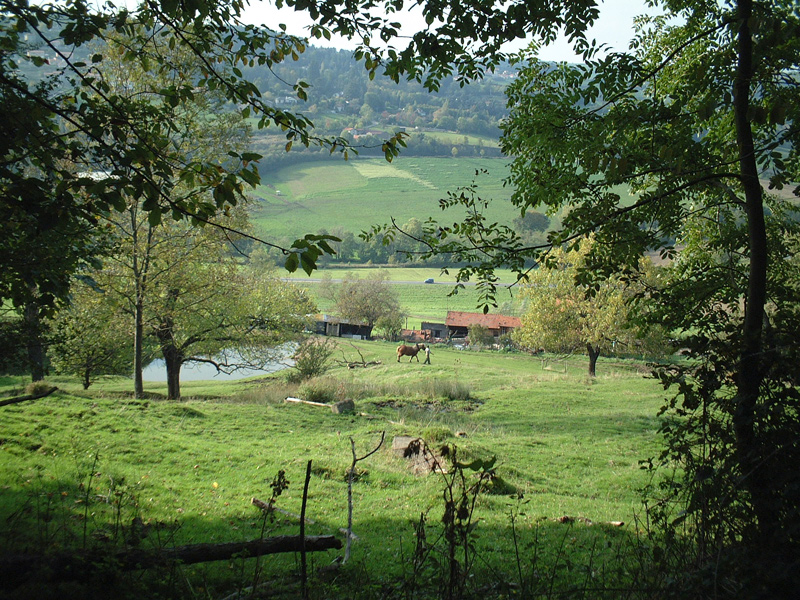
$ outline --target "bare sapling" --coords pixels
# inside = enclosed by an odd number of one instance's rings
[[[348,562],[350,555],[351,542],[353,535],[352,530],[353,508],[353,496],[352,489],[355,473],[357,463],[367,458],[379,450],[383,444],[385,437],[385,431],[383,431],[378,445],[371,451],[361,457],[357,457],[354,439],[350,437],[351,450],[352,454],[352,460],[351,465],[348,471],[348,523],[346,537],[344,563]]]

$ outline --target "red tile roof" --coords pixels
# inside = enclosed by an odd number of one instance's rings
[[[513,328],[517,328],[521,326],[521,320],[517,317],[494,314],[489,314],[454,311],[448,311],[445,323],[448,327],[467,327],[477,324],[489,329]]]

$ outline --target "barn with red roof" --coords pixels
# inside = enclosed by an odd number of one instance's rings
[[[469,326],[479,325],[485,328],[496,338],[510,333],[515,329],[521,327],[521,321],[518,317],[495,314],[489,314],[469,312],[453,311],[448,311],[445,323],[449,333],[449,338],[467,338]]]

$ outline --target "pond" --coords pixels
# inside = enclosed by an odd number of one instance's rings
[[[236,380],[248,377],[273,373],[290,367],[293,361],[289,358],[295,349],[293,345],[284,351],[285,358],[280,362],[269,363],[266,368],[261,370],[243,369],[230,374],[218,372],[212,364],[188,362],[182,366],[180,375],[181,381],[226,380]],[[151,382],[167,382],[167,377],[164,359],[155,359],[143,369],[143,380]]]
[[[180,375],[181,381],[224,380],[236,380],[257,375],[273,373],[289,367],[283,364],[275,364],[264,370],[240,370],[230,374],[218,372],[214,366],[206,363],[189,363],[182,366]],[[167,382],[165,363],[162,359],[156,359],[143,369],[143,380],[151,382]]]

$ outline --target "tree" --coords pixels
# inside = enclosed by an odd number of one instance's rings
[[[713,521],[699,510],[694,513],[706,533],[745,528],[748,546],[772,568],[797,554],[798,540],[790,524],[800,509],[799,479],[786,471],[787,460],[800,452],[793,387],[780,364],[796,353],[775,345],[777,340],[793,345],[783,328],[793,323],[777,318],[798,300],[786,294],[780,275],[786,255],[781,233],[793,227],[782,199],[767,196],[764,188],[778,189],[800,178],[796,150],[798,146],[796,73],[800,52],[793,39],[800,26],[793,3],[759,4],[742,0],[728,6],[691,4],[671,15],[683,20],[680,26],[661,18],[645,19],[633,52],[590,60],[584,66],[555,68],[532,61],[508,91],[513,108],[501,144],[515,158],[511,179],[517,190],[513,200],[521,207],[570,205],[561,234],[550,238],[557,243],[597,229],[597,251],[579,278],[590,286],[624,264],[631,265],[645,249],[660,249],[667,259],[689,252],[678,264],[672,291],[655,297],[668,303],[659,313],[671,312],[699,362],[697,368],[663,380],[680,387],[679,413],[691,416],[688,427],[697,427],[709,410],[720,410],[720,422],[719,451],[709,455],[702,445],[689,445],[684,458],[691,466],[687,481],[690,506],[700,507],[713,497],[716,506]],[[716,488],[691,486],[709,469],[725,471]],[[617,185],[628,185],[635,194],[632,204],[621,200]],[[752,509],[727,522],[724,518],[737,503]],[[671,441],[672,452],[687,448],[683,431]],[[700,241],[694,233],[706,227],[719,232]],[[786,571],[774,579],[774,590],[788,584]],[[691,256],[707,256],[702,272]],[[776,548],[783,548],[784,558],[774,563]],[[681,314],[687,301],[699,308]]]
[[[474,324],[469,327],[468,332],[468,336],[469,344],[473,346],[488,346],[493,344],[494,339],[489,329],[482,325],[478,324]]]
[[[128,235],[120,237],[118,251],[95,278],[131,319],[132,328],[141,326],[143,341],[149,339],[162,354],[166,366],[169,399],[180,397],[180,368],[186,362],[203,362],[213,364],[221,372],[231,372],[241,368],[260,369],[282,357],[280,346],[302,331],[309,316],[317,309],[302,291],[267,274],[243,267],[233,260],[231,252],[237,240],[226,231],[216,228],[196,228],[187,223],[163,223],[148,230],[144,240]],[[147,293],[143,297],[133,259],[138,255],[131,247],[137,243],[145,243],[147,248]],[[234,210],[228,223],[245,230],[242,214],[237,222]],[[141,324],[132,316],[141,315]]]
[[[379,321],[385,320],[386,322],[397,321],[394,317],[402,313],[397,295],[388,281],[388,275],[384,272],[377,272],[364,279],[348,276],[339,285],[336,294],[335,312],[341,318],[366,325],[370,333]]]
[[[79,281],[71,284],[71,296],[69,305],[57,313],[52,323],[52,341],[48,350],[52,365],[58,373],[75,375],[81,378],[84,389],[88,389],[94,380],[100,375],[130,375],[132,347],[130,343],[131,333],[130,320],[107,299],[103,291]]]
[[[585,289],[575,284],[576,275],[585,265],[593,246],[592,238],[585,238],[579,247],[569,252],[555,249],[549,262],[530,272],[528,281],[522,288],[520,299],[525,307],[521,327],[513,332],[513,339],[517,345],[530,349],[570,354],[579,349],[585,349],[589,358],[588,375],[593,378],[596,374],[596,364],[600,354],[629,352],[650,353],[654,356],[666,354],[667,346],[660,328],[637,325],[630,305],[636,292],[627,288],[618,276],[607,279],[591,294],[587,294]]]
[[[541,233],[546,231],[550,225],[550,219],[543,213],[535,211],[526,211],[523,215],[514,219],[513,224],[516,230],[521,234],[529,233],[527,234]]]
[[[152,217],[152,212],[147,210],[147,202],[134,195],[125,195],[125,209],[110,211],[105,217],[126,254],[116,253],[113,260],[125,266],[133,288],[122,295],[128,300],[125,307],[133,319],[133,369],[135,397],[141,398],[144,393],[142,374],[144,366],[145,309],[153,286],[164,273],[152,269],[157,254],[173,252],[173,259],[185,258],[187,239],[189,244],[202,236],[193,236],[183,228],[175,227]],[[134,27],[132,35],[108,34],[103,48],[105,69],[102,76],[106,89],[115,91],[117,97],[126,100],[148,98],[155,104],[161,103],[164,86],[185,86],[195,81],[203,65],[202,58],[175,43],[171,36],[152,37],[142,50],[158,54],[175,68],[169,72],[150,72],[141,65],[130,65],[125,59],[137,31]],[[225,95],[213,90],[200,90],[188,101],[176,103],[170,116],[175,130],[169,135],[170,145],[186,158],[211,164],[224,164],[229,154],[240,150],[248,136],[240,115],[226,111],[224,107]],[[218,227],[244,226],[244,219],[237,222],[222,216],[216,223]],[[153,180],[166,186],[170,174],[158,174]],[[171,245],[177,245],[180,249],[171,251]],[[175,191],[175,196],[185,191],[180,189]],[[201,190],[193,190],[202,197]]]
[[[728,259],[712,263],[706,274],[693,268],[671,283],[684,294],[654,294],[653,301],[680,299],[699,307],[677,332],[693,345],[696,367],[663,376],[665,384],[679,389],[671,405],[683,426],[671,430],[667,454],[687,465],[685,506],[697,525],[700,562],[714,569],[708,579],[716,582],[722,558],[745,556],[733,567],[737,583],[750,592],[766,588],[766,595],[790,596],[799,543],[800,477],[791,467],[800,455],[797,394],[788,357],[797,356],[798,337],[789,330],[797,301],[782,282],[786,257],[777,232],[792,229],[792,219],[768,226],[768,215],[789,215],[784,202],[765,193],[800,181],[797,74],[800,52],[796,41],[800,28],[795,2],[736,0],[727,3],[663,2],[664,16],[643,18],[630,51],[601,54],[597,45],[585,38],[586,27],[598,16],[595,3],[527,2],[525,8],[485,2],[459,13],[446,1],[427,2],[422,11],[433,25],[439,17],[444,32],[433,27],[418,34],[404,51],[389,50],[385,67],[390,77],[412,76],[436,90],[442,73],[456,72],[467,80],[499,56],[497,49],[509,32],[530,32],[547,44],[562,25],[584,63],[552,65],[535,60],[536,45],[518,58],[519,75],[507,90],[511,112],[503,127],[502,150],[513,158],[511,170],[512,200],[522,211],[544,207],[553,211],[566,208],[560,229],[539,247],[526,246],[510,228],[485,222],[485,204],[469,189],[451,194],[442,206],[467,206],[468,218],[451,226],[427,225],[430,255],[450,254],[468,264],[459,271],[459,283],[477,276],[487,308],[496,295],[495,267],[507,264],[523,277],[530,261],[567,242],[572,248],[588,233],[596,234],[596,250],[578,274],[578,282],[595,290],[616,271],[634,272],[643,251],[660,251],[667,261],[680,254],[679,240],[700,221],[724,223],[727,235],[715,238],[717,255]],[[319,19],[349,33],[365,31],[368,20],[357,1],[337,18],[326,14]],[[702,536],[714,537],[719,555],[709,562]],[[389,21],[374,23],[381,35],[394,36],[396,27]],[[769,577],[747,577],[754,561],[770,573]],[[713,284],[724,279],[724,294],[715,293]],[[634,193],[629,201],[620,196],[625,187]],[[474,44],[476,52],[465,57],[466,47]]]
[[[130,197],[138,198],[154,224],[164,217],[209,223],[227,207],[236,206],[248,187],[258,184],[257,153],[233,152],[223,164],[190,157],[170,143],[177,126],[175,118],[202,88],[218,91],[244,116],[257,115],[259,128],[275,125],[285,133],[288,148],[294,143],[346,151],[348,146],[342,139],[314,137],[311,121],[265,103],[258,88],[244,78],[241,68],[245,63],[271,66],[296,57],[305,50],[305,40],[273,30],[240,26],[239,19],[244,3],[215,4],[201,1],[189,7],[166,1],[142,3],[133,11],[107,3],[101,6],[77,2],[34,4],[3,1],[0,28],[3,50],[0,62],[0,95],[4,109],[0,121],[2,160],[0,164],[0,254],[5,267],[0,278],[0,298],[13,300],[18,306],[31,297],[44,309],[67,297],[69,277],[92,254],[88,237],[99,216],[113,208],[123,211]],[[192,81],[169,81],[158,90],[158,101],[151,95],[125,95],[103,76],[108,62],[104,49],[92,45],[113,35],[125,35],[129,41],[119,57],[125,64],[161,76],[180,72],[159,41],[201,57],[203,66]],[[331,250],[326,240],[311,235],[283,248],[287,269],[313,269],[318,256]],[[84,233],[62,252],[48,250],[60,235],[55,226]],[[24,266],[34,250],[42,256],[35,271]],[[388,158],[402,141],[402,134],[387,141]],[[307,86],[302,80],[293,86],[293,93],[304,100]]]
[[[207,265],[187,278],[171,279],[157,306],[152,307],[154,318],[152,332],[161,350],[167,369],[168,398],[175,399],[180,398],[180,368],[187,362],[200,362],[213,364],[218,371],[227,373],[242,369],[262,369],[284,357],[282,346],[297,337],[308,323],[309,316],[315,312],[315,306],[301,289],[277,279],[268,280],[256,278],[221,265]],[[231,303],[233,296],[237,302]]]
[[[398,307],[390,311],[378,318],[375,325],[376,329],[380,331],[385,338],[393,342],[399,341],[407,317],[407,313]]]

